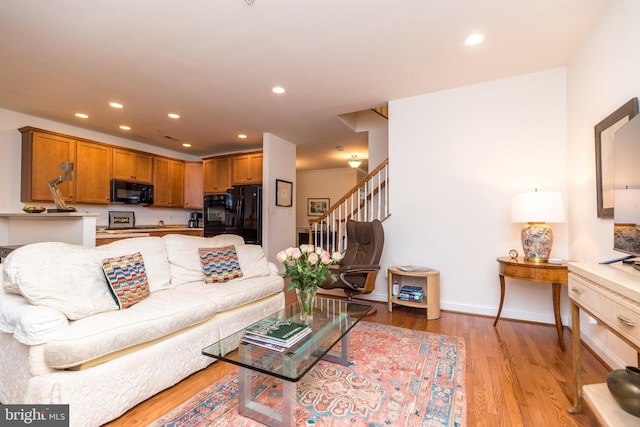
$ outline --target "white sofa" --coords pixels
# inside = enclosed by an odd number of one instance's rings
[[[240,236],[225,235],[208,238],[179,235],[125,239],[94,248],[51,242],[26,245],[14,251],[4,260],[0,298],[0,403],[70,404],[70,426],[97,426],[116,418],[132,407],[212,363],[214,359],[201,354],[204,347],[284,307],[283,278],[278,275],[275,265],[267,261],[260,246],[245,244]],[[150,296],[122,310],[114,299],[102,265],[102,259],[137,253],[142,255]],[[233,245],[242,276],[220,283],[206,283],[203,279],[203,262],[197,250],[201,248],[216,248]]]

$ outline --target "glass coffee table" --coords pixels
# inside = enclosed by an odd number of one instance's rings
[[[295,414],[297,398],[296,391],[296,382],[306,375],[321,359],[345,365],[349,365],[349,331],[371,310],[371,305],[336,299],[317,297],[315,301],[313,320],[306,323],[311,326],[313,332],[292,347],[282,352],[243,342],[244,329],[203,349],[202,354],[239,366],[239,382],[238,405],[239,414],[271,426],[295,426]],[[282,380],[283,398],[282,412],[256,402],[252,399],[251,380],[252,370]],[[301,323],[298,303],[294,303],[269,316],[286,321]],[[330,350],[339,342],[341,343],[339,352]]]

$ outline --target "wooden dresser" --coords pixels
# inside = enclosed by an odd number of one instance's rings
[[[622,410],[610,394],[606,383],[589,385],[582,387],[580,339],[580,309],[597,320],[603,326],[640,352],[640,272],[627,265],[619,263],[609,265],[581,262],[571,262],[569,266],[569,288],[568,293],[571,300],[573,340],[572,339],[575,389],[575,405],[569,412],[576,413],[581,411],[583,397],[603,426],[640,426],[640,419]]]

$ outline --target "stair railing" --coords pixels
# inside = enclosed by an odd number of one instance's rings
[[[346,248],[346,224],[348,220],[363,221],[372,221],[376,219],[383,221],[390,215],[388,186],[389,177],[388,168],[388,159],[386,159],[373,170],[340,199],[332,205],[320,217],[309,220],[309,242],[321,247],[330,252],[344,252]]]

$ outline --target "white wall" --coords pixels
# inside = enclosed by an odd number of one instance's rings
[[[263,137],[263,199],[267,205],[263,207],[263,248],[268,260],[275,263],[283,273],[284,269],[281,265],[277,264],[276,255],[282,249],[296,245],[296,219],[295,212],[297,201],[295,195],[295,190],[297,186],[295,170],[296,146],[285,140],[267,132]],[[293,207],[280,207],[275,204],[275,179],[293,182],[294,192]]]
[[[514,194],[527,191],[560,191],[566,195],[567,182],[566,117],[566,69],[559,68],[551,70],[389,102],[390,216],[384,224],[386,238],[382,262],[383,267],[407,264],[425,265],[441,271],[441,308],[446,309],[495,316],[499,302],[499,289],[497,257],[506,256],[510,248],[521,250],[519,231],[523,224],[510,223],[511,198]],[[502,317],[554,323],[550,285],[508,280]],[[567,224],[553,224],[554,242],[552,257],[566,258],[568,254]],[[386,301],[386,277],[380,275],[372,298]],[[568,318],[568,304],[564,288],[562,317]]]
[[[370,110],[366,110],[356,114],[355,128],[356,132],[368,132],[368,173],[376,167],[383,161],[388,158],[388,120],[376,113]]]
[[[640,95],[640,56],[634,46],[640,35],[638,20],[640,16],[640,2],[633,0],[612,0],[586,40],[568,65],[568,133],[569,189],[570,202],[569,213],[569,244],[571,259],[598,262],[619,257],[624,254],[613,251],[613,221],[609,219],[598,219],[596,210],[594,126],[628,100]],[[636,353],[601,327],[593,324],[583,315],[581,321],[582,338],[613,368],[637,364]]]
[[[26,126],[30,126],[92,140],[185,160],[200,160],[199,157],[190,156],[117,137],[96,132],[3,109],[0,110],[0,180],[3,184],[0,190],[0,213],[20,212],[24,203],[20,202],[21,134],[17,129]],[[163,220],[166,224],[187,224],[191,210],[179,209],[146,208],[138,206],[122,205],[102,205],[70,204],[83,212],[96,212],[101,214],[97,219],[97,226],[108,226],[108,210],[121,210],[134,211],[136,215],[136,223],[141,224],[157,224],[159,220]],[[53,203],[43,203],[48,207],[54,207]]]

